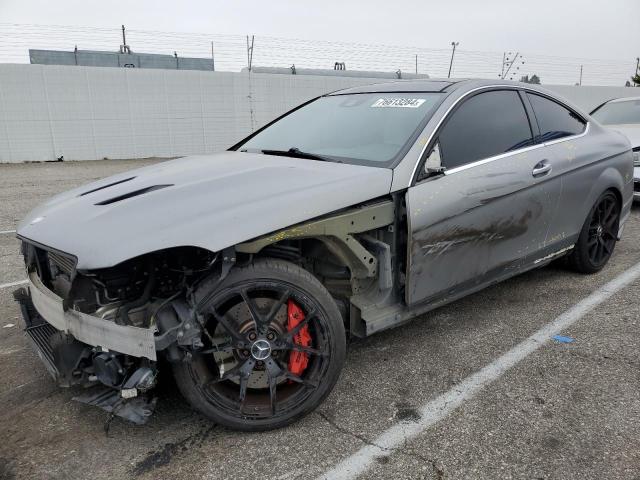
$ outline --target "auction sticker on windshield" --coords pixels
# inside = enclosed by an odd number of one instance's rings
[[[382,98],[375,101],[370,107],[377,107],[410,108],[417,108],[421,106],[425,101],[425,99],[413,98]]]

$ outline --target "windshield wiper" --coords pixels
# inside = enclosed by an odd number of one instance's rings
[[[293,147],[287,150],[261,150],[261,153],[268,155],[290,156],[291,157],[307,159],[340,163],[342,163],[342,161],[330,157],[302,151],[298,147]]]

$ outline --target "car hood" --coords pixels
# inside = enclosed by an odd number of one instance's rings
[[[31,212],[17,227],[17,236],[77,256],[77,269],[93,269],[109,267],[141,254],[177,246],[194,246],[216,251],[295,224],[316,217],[389,193],[392,179],[392,170],[388,169],[258,154],[234,152],[225,152],[213,155],[188,157],[146,167],[121,174],[57,195]]]
[[[619,132],[625,135],[629,140],[633,148],[640,147],[640,124],[623,124],[621,125],[606,125],[606,127]]]

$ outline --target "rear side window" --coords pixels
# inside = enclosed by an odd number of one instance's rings
[[[532,105],[540,130],[540,137],[538,141],[548,141],[579,134],[583,132],[585,128],[585,122],[574,113],[560,104],[539,95],[526,93]]]
[[[531,130],[524,106],[517,92],[512,90],[506,91],[492,91],[478,94],[465,101],[452,115],[445,125],[438,137],[440,145],[440,153],[442,161],[442,165],[449,169],[524,147],[533,143]]]

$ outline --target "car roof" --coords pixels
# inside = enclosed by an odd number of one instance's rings
[[[633,97],[626,97],[613,99],[606,102],[607,103],[620,103],[630,101],[635,101],[640,100],[640,96],[637,96]]]
[[[441,92],[455,83],[455,80],[430,80],[403,80],[388,82],[370,84],[352,87],[334,92],[330,95],[338,95],[360,93],[404,92]]]
[[[545,93],[547,92],[535,85],[503,80],[499,79],[495,80],[479,79],[451,79],[449,78],[443,79],[435,78],[431,79],[399,80],[389,82],[384,82],[358,86],[348,88],[334,92],[328,95],[339,95],[365,93],[420,92],[451,92],[455,90],[460,90],[465,91],[479,87],[494,86],[526,87],[533,90],[539,90]]]

